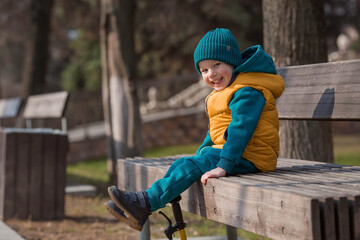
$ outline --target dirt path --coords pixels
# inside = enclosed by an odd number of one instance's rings
[[[12,228],[24,238],[28,240],[139,240],[139,233],[126,225],[118,221],[110,214],[107,211],[103,204],[110,198],[107,196],[103,197],[100,195],[94,198],[88,197],[70,196],[66,194],[65,219],[61,221],[36,221],[13,219],[7,220],[4,222]],[[221,224],[184,212],[183,214],[187,224],[186,231],[188,236],[214,236],[225,235],[225,227]],[[164,232],[167,222],[160,214],[155,213],[150,216],[151,224],[151,239],[156,239],[165,238]],[[161,209],[172,219],[172,211],[170,207]]]
[[[64,220],[60,221],[36,221],[12,219],[6,221],[6,223],[23,237],[28,240],[58,240],[62,239],[81,240],[99,240],[103,239],[110,240],[130,240],[139,238],[139,233],[133,230],[124,224],[120,223],[107,212],[103,205],[103,204],[107,199],[99,197],[93,198],[66,196],[66,216]]]

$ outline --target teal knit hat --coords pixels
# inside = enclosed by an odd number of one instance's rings
[[[209,59],[216,60],[226,63],[233,66],[235,68],[239,66],[242,62],[241,53],[237,42],[230,30],[222,28],[217,28],[208,32],[199,42],[194,52],[194,59],[195,67],[200,74],[201,74],[200,70],[198,65],[200,61]]]

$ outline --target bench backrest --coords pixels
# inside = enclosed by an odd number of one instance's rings
[[[277,101],[277,106],[280,119],[318,120],[360,120],[360,60],[351,60],[351,61],[306,65],[278,68],[278,72],[285,80],[285,90],[283,94]]]
[[[22,101],[20,98],[11,98],[7,99],[0,99],[0,119],[11,118],[15,118],[18,116]]]
[[[66,131],[66,120],[64,117],[67,104],[69,97],[69,93],[65,91],[61,92],[51,93],[29,96],[27,100],[24,109],[23,117],[27,122],[27,127],[31,127],[30,119],[50,119],[48,118],[62,119],[62,127],[63,131]]]
[[[27,100],[25,106],[23,117],[26,119],[53,118],[60,118],[64,116],[65,111],[69,95],[69,93],[64,91],[62,92],[50,93],[30,96]]]
[[[22,104],[22,99],[20,98],[9,98],[5,99],[0,99],[0,127],[9,126],[9,121],[11,122],[10,126],[14,127],[19,126],[19,118],[18,118]]]

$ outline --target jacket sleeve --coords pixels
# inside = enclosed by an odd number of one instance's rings
[[[233,96],[229,104],[229,107],[231,111],[231,116],[232,120],[227,129],[227,140],[222,149],[220,156],[220,160],[217,166],[223,168],[227,173],[231,172],[235,165],[239,163],[247,145],[251,138],[256,128],[265,104],[265,99],[262,93],[250,87],[244,87],[237,91]]]
[[[201,151],[204,147],[211,146],[214,144],[211,139],[208,131],[207,134],[202,144],[198,149],[196,153],[196,155],[198,155],[202,152]]]

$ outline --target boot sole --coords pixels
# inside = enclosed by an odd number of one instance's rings
[[[113,202],[122,210],[128,215],[129,226],[130,226],[134,229],[142,232],[143,226],[139,224],[139,220],[134,217],[117,199],[113,194],[111,190],[111,187],[108,187],[108,193]],[[130,224],[131,222],[131,226]]]
[[[106,208],[114,217],[122,222],[127,224],[132,228],[139,231],[139,229],[138,225],[136,225],[132,222],[127,219],[129,218],[125,218],[127,217],[120,214],[114,209],[113,208],[113,207],[106,202],[105,204],[104,204]]]

